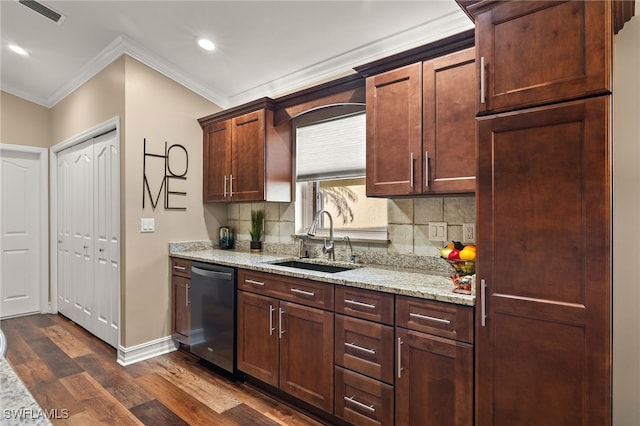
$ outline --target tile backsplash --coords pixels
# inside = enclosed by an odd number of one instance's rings
[[[428,240],[428,222],[447,222],[448,240],[462,241],[462,223],[475,223],[475,198],[473,195],[418,198],[391,199],[387,200],[388,229],[388,242],[358,242],[353,244],[354,252],[365,259],[376,259],[375,263],[386,263],[380,260],[386,252],[390,258],[398,258],[398,255],[412,255],[416,257],[439,257],[438,249],[443,246],[442,242]],[[251,209],[265,209],[265,233],[263,240],[266,246],[282,246],[293,245],[297,251],[297,242],[295,238],[295,203],[232,203],[227,206],[228,224],[236,230],[236,240],[240,243],[250,240],[249,231],[250,227]],[[340,242],[336,242],[336,256],[340,257],[341,253],[346,256],[346,246]],[[319,253],[320,241],[313,245],[314,256]]]

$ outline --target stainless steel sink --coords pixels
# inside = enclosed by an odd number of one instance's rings
[[[311,270],[321,272],[334,273],[346,271],[356,268],[354,267],[350,267],[334,265],[313,263],[309,262],[292,260],[288,261],[272,263],[275,265],[298,269]]]

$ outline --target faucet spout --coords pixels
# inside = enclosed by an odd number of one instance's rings
[[[307,235],[311,236],[315,236],[320,219],[322,214],[326,214],[329,219],[329,243],[326,239],[324,240],[323,253],[327,254],[329,260],[335,260],[334,241],[334,231],[333,220],[331,215],[328,211],[323,209],[317,212],[314,218],[312,223],[307,232]]]

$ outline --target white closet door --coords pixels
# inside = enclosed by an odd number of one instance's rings
[[[1,178],[0,176],[1,230],[1,256],[0,317],[8,317],[40,311],[40,295],[39,220],[40,209],[47,206],[40,206],[40,171],[39,154],[3,150],[0,160]]]
[[[63,283],[64,291],[59,292],[60,302],[59,311],[85,328],[89,328],[92,322],[94,299],[93,270],[94,250],[93,215],[93,141],[89,140],[68,149],[60,153],[58,159],[58,169],[68,168],[68,173],[61,186],[64,202],[60,203],[59,196],[59,221],[64,222],[62,247],[64,251],[68,253],[67,263],[59,267],[59,283]]]
[[[72,284],[73,233],[71,222],[71,196],[72,190],[71,185],[73,181],[73,162],[74,150],[72,148],[58,153],[57,168],[57,257],[58,311],[78,323],[78,319],[73,308],[75,297]]]
[[[96,138],[94,142],[94,209],[95,249],[95,268],[94,273],[95,295],[93,332],[98,337],[117,348],[118,338],[119,310],[119,210],[119,157],[118,144],[115,131]]]

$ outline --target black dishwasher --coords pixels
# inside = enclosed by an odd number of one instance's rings
[[[232,268],[198,262],[192,262],[191,277],[191,345],[190,349],[192,353],[233,374],[236,375],[236,338],[235,334],[236,310],[236,270]]]

